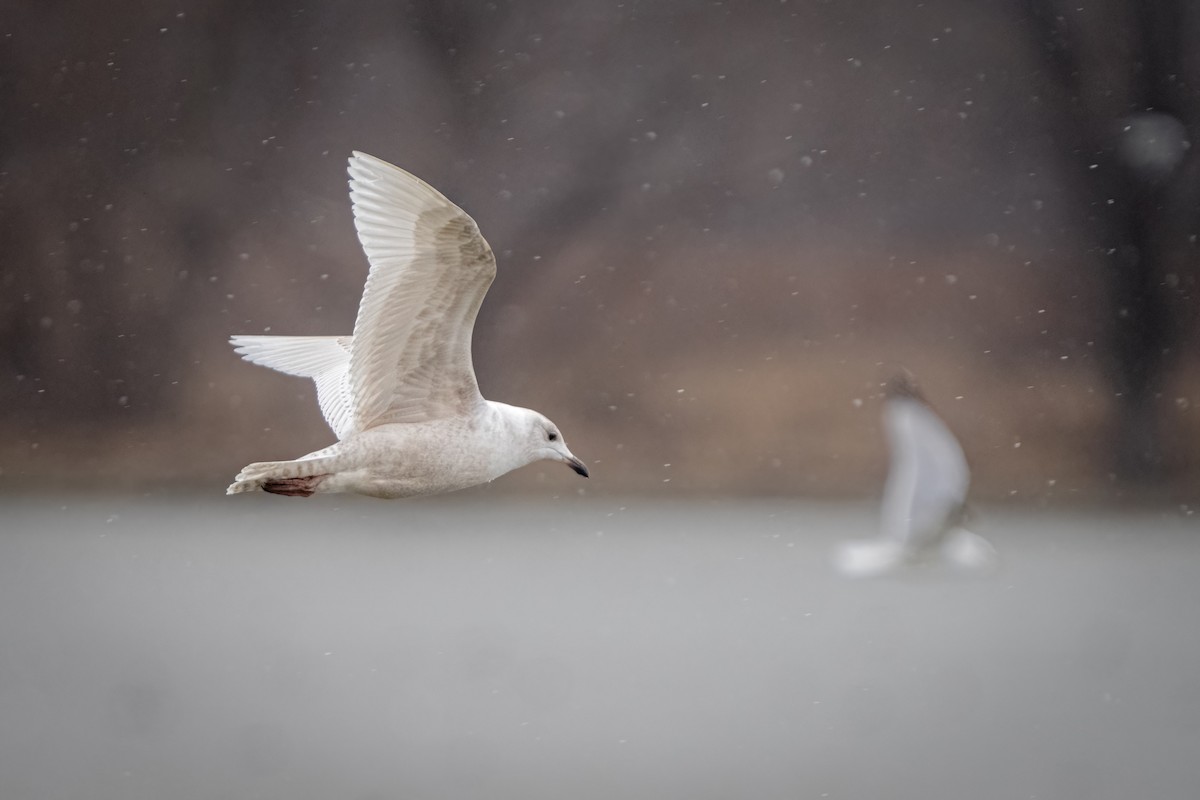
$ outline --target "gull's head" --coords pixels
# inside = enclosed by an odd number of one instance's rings
[[[522,415],[521,422],[531,461],[540,460],[561,461],[583,477],[589,477],[589,472],[585,464],[570,452],[558,426],[540,413],[525,409],[527,413]]]
[[[924,397],[913,373],[904,367],[898,367],[883,384],[883,394],[886,399],[909,398],[924,401]]]

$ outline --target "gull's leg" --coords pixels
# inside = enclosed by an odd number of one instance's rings
[[[292,478],[268,479],[263,481],[261,488],[267,492],[287,496],[308,497],[315,493],[322,482],[327,478],[328,474]]]

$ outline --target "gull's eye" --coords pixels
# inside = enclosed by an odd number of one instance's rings
[[[550,431],[552,432],[548,432],[548,440],[552,442],[557,441],[559,437],[557,432]]]

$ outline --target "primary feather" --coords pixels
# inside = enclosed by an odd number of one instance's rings
[[[344,439],[351,429],[352,409],[347,378],[350,361],[351,337],[310,337],[251,335],[234,335],[230,340],[238,354],[248,361],[292,375],[313,378],[317,388],[319,405],[324,417],[339,439]]]
[[[476,316],[496,271],[494,255],[473,220],[441,193],[410,173],[367,154],[355,152],[349,161],[350,189],[355,226],[371,267],[351,337],[233,336],[231,341],[246,360],[290,374],[315,379],[321,411],[339,439],[383,423],[424,421],[461,413],[482,402],[471,360],[471,337]]]
[[[350,163],[350,192],[358,234],[371,266],[355,324],[348,377],[356,430],[388,422],[412,422],[460,413],[481,402],[471,358],[471,336],[475,318],[496,272],[494,255],[471,218],[432,187],[408,173],[371,156],[356,152]]]

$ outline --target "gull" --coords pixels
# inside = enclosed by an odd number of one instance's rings
[[[902,371],[886,383],[883,419],[891,456],[890,467],[883,495],[879,536],[875,539],[844,543],[835,554],[835,566],[845,574],[858,577],[878,575],[925,560],[942,559],[964,568],[986,568],[995,564],[995,549],[983,538],[964,527],[968,514],[966,499],[971,474],[959,442],[924,399],[912,376]]]
[[[286,336],[234,335],[230,341],[245,360],[289,374],[314,379],[321,412],[339,440],[335,444],[294,460],[251,463],[239,472],[226,494],[262,491],[305,498],[316,493],[348,492],[389,499],[449,492],[485,483],[522,466],[543,459],[562,462],[586,478],[589,469],[570,452],[558,427],[537,411],[483,399],[478,387],[471,357],[472,332],[477,313],[496,272],[495,256],[472,218],[427,183],[390,163],[357,151],[349,158],[349,184],[355,227],[371,266],[351,336]]]

